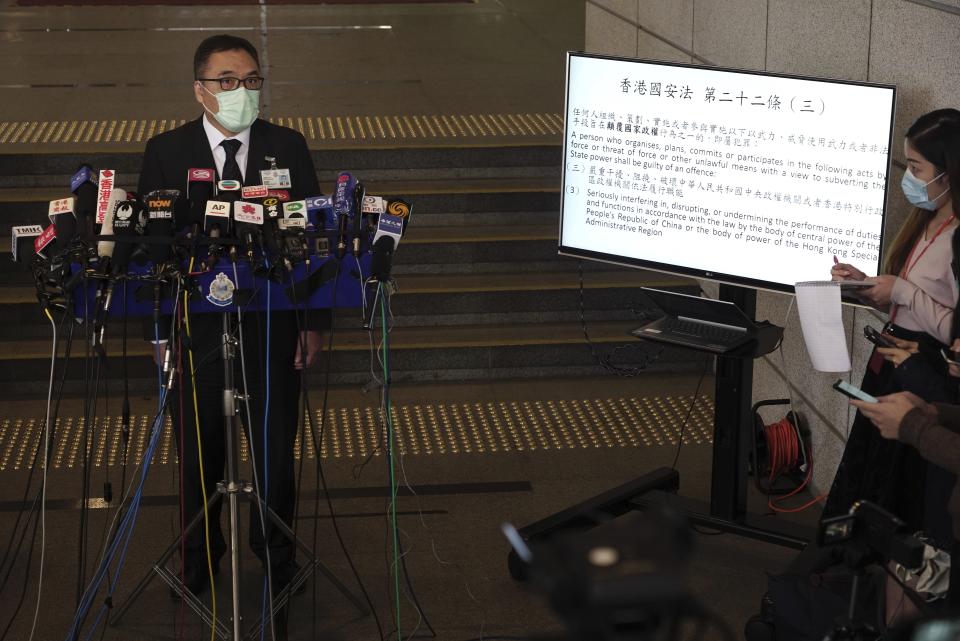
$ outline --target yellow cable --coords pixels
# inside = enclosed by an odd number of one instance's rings
[[[211,610],[213,623],[211,627],[211,641],[215,641],[216,635],[217,606],[212,563],[212,554],[210,546],[210,539],[209,516],[207,506],[207,496],[203,465],[202,442],[200,429],[198,405],[189,316],[189,304],[188,291],[183,293],[183,305],[188,347],[187,350],[191,376],[190,375],[198,452],[198,463],[200,475],[204,521],[205,544],[209,582],[211,597]],[[195,261],[191,259],[188,271],[192,273]]]

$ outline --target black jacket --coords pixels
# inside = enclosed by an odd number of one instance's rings
[[[146,145],[137,191],[142,195],[157,189],[179,189],[186,195],[187,172],[192,168],[215,168],[215,163],[203,125],[202,117],[151,138]],[[290,170],[292,187],[290,191],[292,199],[297,200],[321,194],[319,184],[312,160],[304,138],[299,132],[258,119],[251,125],[250,146],[248,150],[245,185],[260,185],[259,170],[271,168],[265,157],[275,158],[277,168]]]
[[[174,129],[160,134],[147,141],[137,190],[142,195],[157,189],[178,189],[186,196],[188,170],[192,168],[212,168],[216,167],[201,117]],[[267,156],[275,159],[277,169],[290,169],[291,182],[290,199],[297,200],[321,194],[317,176],[306,142],[302,134],[286,127],[275,125],[258,118],[251,127],[244,184],[251,185],[260,184],[259,170],[272,168]],[[329,326],[329,312],[318,310],[308,316],[307,325],[310,329],[323,329]],[[145,317],[143,331],[144,339],[152,340],[155,336],[152,319]],[[276,320],[286,319],[292,329],[297,327],[292,313],[276,313]],[[167,318],[161,323],[160,338],[166,338]]]

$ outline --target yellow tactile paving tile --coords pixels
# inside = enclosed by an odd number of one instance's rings
[[[663,395],[559,400],[531,398],[507,401],[399,404],[393,407],[392,418],[399,452],[410,455],[454,455],[462,453],[485,454],[578,449],[632,448],[676,445],[681,437],[686,445],[705,445],[713,442],[713,401],[708,397]],[[82,464],[85,442],[93,467],[117,467],[123,463],[122,420],[119,416],[98,417],[90,438],[85,440],[84,418],[68,415],[56,421],[58,434],[51,469],[72,469]],[[363,458],[383,455],[379,444],[383,427],[377,407],[344,407],[328,410],[320,446],[320,458]],[[43,421],[35,418],[10,417],[0,421],[0,472],[17,471],[28,467],[43,433]],[[131,416],[131,434],[127,464],[142,463],[152,419],[146,415]],[[176,464],[176,448],[172,445],[173,429],[168,417],[154,464]],[[305,448],[298,435],[295,445],[295,458],[315,459],[317,454],[310,438]],[[241,461],[249,459],[249,446],[241,433]],[[319,426],[323,413],[315,411],[312,420]]]
[[[563,122],[559,113],[519,113],[489,114],[434,114],[339,116],[275,116],[267,120],[300,131],[312,147],[375,144],[397,144],[413,141],[424,144],[443,142],[463,143],[470,139],[554,139],[562,134]],[[29,148],[40,153],[57,151],[79,145],[141,147],[150,137],[183,124],[185,119],[124,119],[68,121],[0,121],[0,153],[20,153]]]

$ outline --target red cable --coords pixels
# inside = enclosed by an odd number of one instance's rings
[[[763,434],[767,444],[769,464],[768,482],[771,488],[777,479],[783,474],[799,467],[801,452],[801,446],[798,433],[790,419],[786,417],[777,422],[763,427]],[[774,512],[781,513],[796,513],[806,509],[826,498],[825,494],[814,498],[800,506],[793,508],[780,507],[777,503],[796,495],[807,487],[812,477],[813,461],[808,455],[807,460],[807,471],[804,479],[798,487],[775,500],[772,496],[768,496],[768,508]]]

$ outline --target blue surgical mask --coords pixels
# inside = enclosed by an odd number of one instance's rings
[[[914,176],[908,167],[903,176],[901,184],[905,196],[910,203],[919,208],[930,211],[935,211],[938,207],[935,201],[940,199],[942,196],[950,191],[950,186],[936,198],[932,200],[929,197],[927,186],[945,174],[945,172],[943,172],[931,180],[925,183]]]
[[[215,94],[204,87],[205,90],[217,99],[218,107],[218,113],[213,113],[207,110],[224,128],[235,133],[243,131],[252,125],[259,113],[259,90],[248,90],[243,86],[231,91],[225,91]]]

